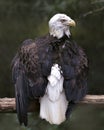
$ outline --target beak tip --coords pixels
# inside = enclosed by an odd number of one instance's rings
[[[75,27],[76,26],[76,22],[73,20],[72,19],[69,23],[69,26],[71,26]]]

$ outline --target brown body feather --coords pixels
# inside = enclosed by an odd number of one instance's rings
[[[49,35],[47,35],[47,36],[33,40],[30,39],[23,42],[22,46],[20,47],[16,56],[13,61],[12,69],[13,77],[16,89],[16,94],[17,110],[20,122],[21,123],[25,123],[23,124],[27,125],[27,120],[25,120],[22,116],[26,117],[27,111],[26,104],[28,107],[28,102],[30,97],[34,98],[38,98],[43,96],[45,92],[45,90],[47,86],[48,81],[47,80],[47,76],[49,76],[51,69],[52,65],[56,63],[60,66],[63,73],[62,74],[64,78],[64,86],[63,86],[65,90],[66,98],[69,102],[70,106],[72,105],[79,100],[86,94],[87,82],[88,64],[88,60],[86,55],[82,48],[77,45],[72,39],[65,36],[63,38],[59,39],[53,37]],[[66,113],[66,118],[70,113],[71,109],[69,106]],[[21,78],[19,80],[18,76],[19,77]],[[19,85],[17,84],[19,81]]]

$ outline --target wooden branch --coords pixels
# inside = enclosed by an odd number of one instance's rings
[[[17,110],[16,109],[15,98],[0,98],[0,112],[9,112]]]
[[[0,112],[3,112],[1,113],[6,112],[16,112],[16,109],[15,98],[0,98]],[[104,95],[86,95],[84,99],[78,103],[80,103],[83,104],[81,103],[86,104],[104,104]],[[36,101],[35,101],[31,103],[29,108],[28,111],[31,112],[36,111],[34,110],[39,109],[39,103],[37,99]]]
[[[87,95],[82,99],[84,100],[80,101],[80,103],[89,104],[104,104],[104,95]]]
[[[15,98],[9,98],[5,97],[7,98],[0,98],[0,111],[1,113],[5,112],[4,113],[10,112],[14,113],[12,112],[16,112],[16,107]],[[35,102],[32,101],[28,109],[29,112],[32,112],[39,108],[39,104],[38,100],[33,101]]]

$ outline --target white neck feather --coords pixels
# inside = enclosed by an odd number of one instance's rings
[[[53,26],[51,27],[49,33],[50,31],[50,35],[54,36],[52,37],[57,37],[59,39],[61,38],[66,34],[69,38],[70,36],[71,35],[68,27],[61,27],[59,26],[55,27],[57,26]]]

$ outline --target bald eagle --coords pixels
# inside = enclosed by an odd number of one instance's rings
[[[88,59],[83,49],[78,45],[76,43],[72,38],[70,31],[70,27],[75,25],[75,21],[65,14],[60,13],[55,15],[49,20],[49,32],[50,33],[45,36],[38,38],[34,40],[33,39],[29,39],[25,40],[19,48],[18,51],[13,59],[12,64],[12,73],[13,81],[15,86],[16,106],[18,117],[20,124],[24,123],[23,124],[27,127],[27,110],[29,106],[29,102],[32,100],[39,100],[40,106],[40,118],[44,119],[50,123],[51,124],[56,124],[58,125],[65,121],[70,115],[71,112],[76,103],[82,99],[85,96],[87,88],[87,83],[88,63]]]

